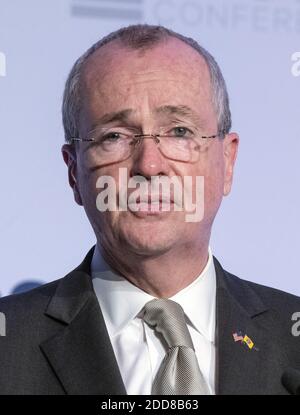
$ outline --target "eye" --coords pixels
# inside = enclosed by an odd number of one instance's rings
[[[105,130],[107,131],[99,131],[94,133],[95,143],[95,145],[106,145],[110,144],[110,145],[124,142],[128,136],[129,135],[124,132],[115,130],[109,131]]]
[[[101,142],[105,141],[109,142],[113,142],[117,141],[125,136],[118,132],[108,132],[110,133],[103,134],[100,139]]]
[[[191,130],[186,127],[180,126],[176,126],[178,127],[175,127],[171,130],[172,136],[182,138],[189,138],[193,136],[193,134]]]

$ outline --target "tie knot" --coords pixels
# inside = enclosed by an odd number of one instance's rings
[[[145,304],[143,317],[144,321],[158,333],[161,333],[170,348],[172,347],[181,346],[189,347],[193,349],[193,343],[185,321],[184,311],[178,303],[168,299],[154,299]]]

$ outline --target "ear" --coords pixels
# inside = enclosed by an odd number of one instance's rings
[[[239,137],[237,133],[231,132],[225,136],[223,144],[224,156],[224,184],[223,193],[225,197],[230,193],[233,179],[233,174],[235,162],[237,157],[239,141]]]
[[[83,205],[79,190],[77,179],[77,163],[76,150],[74,145],[72,144],[64,144],[62,147],[61,151],[62,151],[63,158],[68,168],[68,178],[70,186],[73,190],[74,198],[77,204],[81,206]]]

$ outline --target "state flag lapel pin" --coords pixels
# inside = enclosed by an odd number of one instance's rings
[[[238,331],[233,333],[233,338],[235,342],[239,342],[242,344],[246,345],[250,350],[254,350],[258,351],[259,350],[254,344],[254,343],[248,335],[242,333],[242,331],[238,330]]]

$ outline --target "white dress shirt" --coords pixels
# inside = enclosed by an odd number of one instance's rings
[[[146,303],[154,298],[128,281],[122,276],[115,273],[105,261],[100,251],[96,246],[92,260],[91,267],[93,286],[101,308],[108,332],[127,394],[132,395],[150,395],[153,380],[165,355],[165,350],[155,333],[142,319],[137,316]],[[180,304],[185,312],[186,322],[191,335],[200,368],[212,394],[215,394],[215,329],[216,319],[215,315],[216,297],[216,278],[211,249],[209,247],[209,256],[207,264],[196,280],[172,297],[170,299]]]

